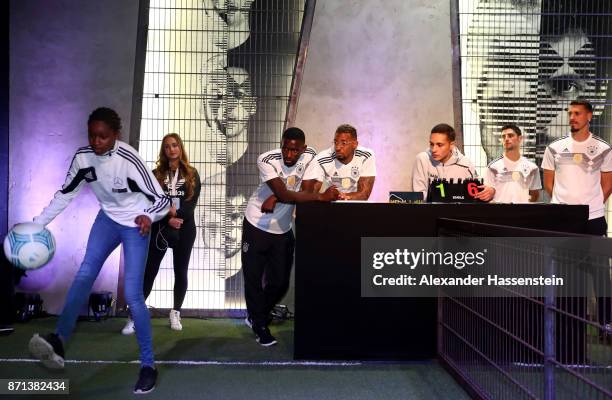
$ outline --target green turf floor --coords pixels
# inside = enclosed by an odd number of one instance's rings
[[[170,331],[166,319],[153,319],[154,346],[159,372],[158,386],[154,392],[143,397],[154,399],[358,399],[469,399],[467,395],[435,361],[414,363],[352,363],[345,365],[292,365],[292,322],[276,323],[270,328],[279,341],[278,345],[266,349],[256,343],[251,332],[241,320],[225,319],[183,319],[184,330],[180,332]],[[53,331],[56,318],[44,318],[17,325],[13,335],[0,338],[0,359],[24,359],[24,361],[0,361],[0,378],[66,378],[70,380],[70,398],[116,400],[135,397],[131,392],[137,376],[138,363],[129,363],[137,358],[137,344],[134,336],[124,337],[119,332],[125,320],[117,318],[101,322],[79,322],[75,334],[66,349],[67,365],[63,372],[47,371],[37,363],[28,362],[27,342],[33,333]],[[206,362],[202,365],[184,365],[173,361],[189,361]],[[24,399],[32,396],[21,395],[14,397]],[[48,400],[54,396],[43,396]]]

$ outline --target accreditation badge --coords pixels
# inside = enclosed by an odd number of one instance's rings
[[[583,158],[582,154],[578,153],[573,155],[573,160],[576,164],[580,164],[582,162]]]
[[[172,206],[177,210],[181,209],[180,208],[180,198],[178,197],[173,197],[171,198],[172,202]]]
[[[512,176],[512,180],[516,182],[520,180],[521,176],[520,172],[516,171],[513,171]]]
[[[347,189],[351,187],[351,182],[350,178],[343,178],[341,184],[342,188]]]

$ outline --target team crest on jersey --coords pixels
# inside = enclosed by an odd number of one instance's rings
[[[359,177],[359,168],[357,166],[353,166],[351,169],[351,177],[355,179],[358,179]]]
[[[242,251],[245,253],[247,253],[249,248],[249,246],[248,242],[243,242],[242,247]]]
[[[529,165],[525,164],[523,164],[522,169],[523,175],[526,176],[529,174]]]
[[[587,151],[590,156],[594,156],[596,153],[598,149],[598,146],[596,145],[592,145],[587,147]]]
[[[301,162],[296,165],[296,170],[297,174],[301,176],[303,173],[305,168],[303,163]]]

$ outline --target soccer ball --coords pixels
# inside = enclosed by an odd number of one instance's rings
[[[55,240],[51,232],[42,225],[31,222],[16,224],[8,233],[4,241],[4,252],[8,260],[16,267],[26,270],[31,270],[39,268],[45,265],[53,257],[55,250]]]

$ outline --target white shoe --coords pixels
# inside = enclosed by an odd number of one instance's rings
[[[180,316],[180,311],[172,310],[171,310],[169,315],[170,329],[175,330],[179,331],[183,329],[182,328]]]
[[[131,335],[135,333],[135,327],[134,322],[129,316],[126,323],[126,325],[122,328],[121,333],[123,335]]]
[[[42,337],[38,334],[34,334],[29,343],[29,350],[31,354],[42,362],[44,366],[50,369],[64,369],[64,355],[63,344],[57,335],[52,334]]]

